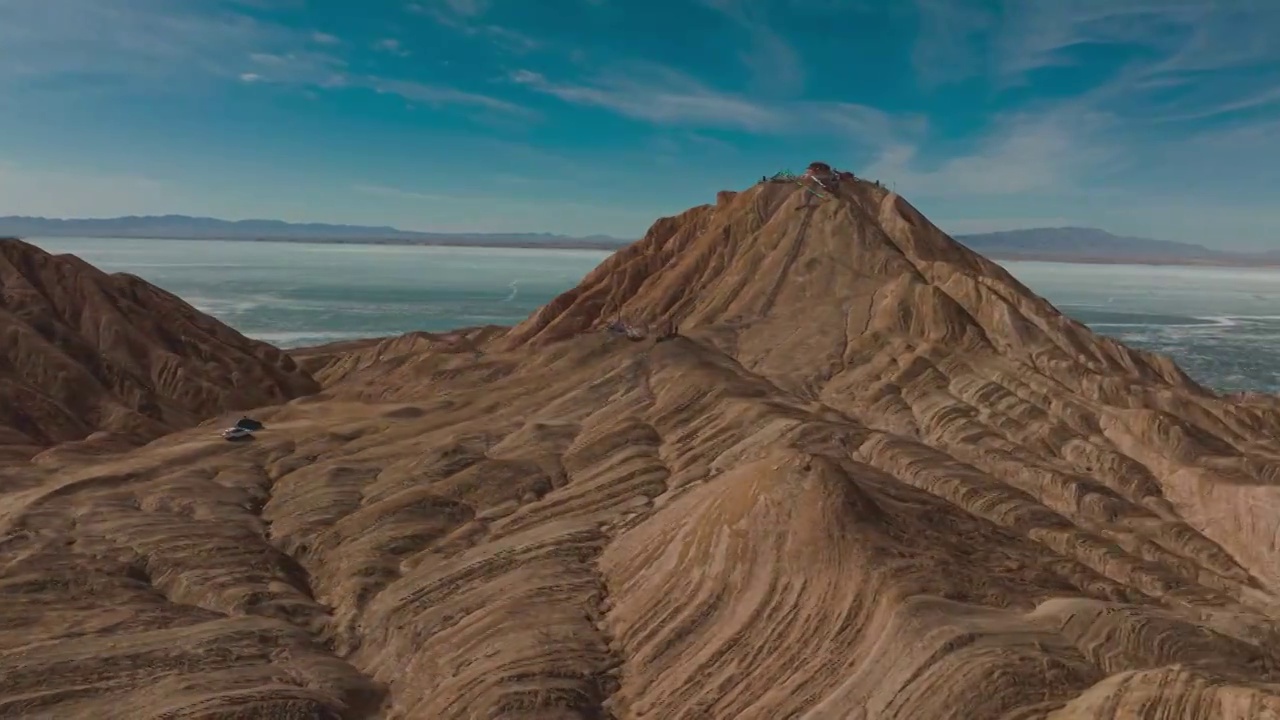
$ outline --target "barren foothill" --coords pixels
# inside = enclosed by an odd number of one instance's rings
[[[251,340],[200,312],[177,297],[128,274],[107,274],[72,255],[53,255],[20,240],[0,240],[0,432],[0,445],[11,455],[35,452],[46,446],[94,437],[88,444],[106,447],[150,438],[200,422],[214,413],[281,402],[318,391],[320,387],[284,352],[265,343]]]
[[[651,230],[520,325],[362,341],[299,351],[287,362],[255,343],[170,349],[171,364],[243,368],[241,388],[267,387],[252,414],[267,425],[251,443],[225,443],[214,433],[233,406],[182,405],[207,414],[139,447],[91,453],[55,449],[7,462],[0,506],[0,716],[19,718],[358,718],[1014,720],[1280,718],[1280,553],[1280,407],[1259,398],[1223,398],[1196,384],[1166,358],[1132,350],[1067,318],[991,262],[955,243],[894,192],[820,166],[802,182],[763,183],[655,223]],[[234,341],[236,333],[186,310],[145,323],[126,312],[136,357],[179,324]],[[83,308],[161,292],[138,281],[96,282]],[[6,330],[6,357],[32,352],[33,332]],[[61,398],[50,378],[5,370],[48,397]],[[94,334],[82,320],[75,336],[98,350],[123,331]],[[42,305],[27,303],[26,327],[41,328]],[[13,272],[0,275],[7,309],[15,284]],[[32,251],[5,246],[12,267]],[[56,316],[82,318],[68,300]]]

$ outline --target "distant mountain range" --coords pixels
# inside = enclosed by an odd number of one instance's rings
[[[955,239],[970,248],[987,256],[998,259],[1106,263],[1232,265],[1280,264],[1280,250],[1263,253],[1244,253],[1210,249],[1201,245],[1115,235],[1097,228],[1062,227],[1058,228],[1036,228],[979,234],[957,235]]]
[[[463,246],[615,249],[631,241],[604,235],[577,237],[544,233],[438,233],[407,231],[388,226],[367,226],[285,222],[274,220],[251,220],[233,221],[177,215],[158,216],[132,216],[104,219],[54,219],[18,216],[0,217],[0,236],[200,239]],[[1187,264],[1220,265],[1280,265],[1280,250],[1254,254],[1214,250],[1200,245],[1115,235],[1096,228],[1062,227],[1029,229],[954,236],[958,241],[978,252],[996,259],[1104,263]]]
[[[134,216],[100,219],[56,219],[20,216],[0,217],[0,236],[34,237],[73,237],[198,239],[345,242],[526,247],[556,247],[613,248],[631,241],[601,235],[575,237],[544,233],[435,233],[407,231],[387,226],[365,226],[310,223],[291,223],[275,220],[250,220],[234,221],[178,215]]]

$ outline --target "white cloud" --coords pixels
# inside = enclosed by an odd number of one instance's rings
[[[1273,205],[1273,189],[1280,185],[1280,148],[1269,140],[1280,135],[1280,121],[1246,124],[1186,137],[1174,142],[1142,142],[1132,137],[1119,119],[1064,106],[1036,114],[1011,115],[998,120],[972,150],[947,157],[932,156],[915,144],[903,142],[889,146],[858,174],[884,182],[910,198],[948,232],[980,232],[1021,227],[1064,225],[1102,226],[1114,232],[1226,247],[1276,247],[1280,242],[1280,210]]]
[[[307,54],[274,55],[267,53],[254,53],[249,56],[250,61],[262,69],[262,73],[250,72],[253,81],[295,85],[304,87],[325,89],[346,88],[362,88],[386,95],[396,95],[414,103],[420,103],[437,107],[448,105],[468,107],[526,118],[533,117],[534,113],[516,104],[486,95],[464,91],[454,88],[413,81],[344,72],[345,63],[324,63]],[[249,80],[242,75],[241,80]]]
[[[966,78],[981,72],[984,66],[984,59],[980,50],[982,38],[994,22],[994,17],[985,9],[951,0],[913,0],[918,15],[919,31],[912,48],[912,62],[918,78],[928,87]]]
[[[0,85],[66,74],[90,73],[110,76],[136,83],[163,81],[194,72],[234,77],[241,73],[236,61],[249,53],[292,41],[292,33],[233,13],[178,10],[166,0],[10,0],[0,3]]]
[[[899,143],[888,146],[861,174],[895,185],[904,193],[936,197],[1010,196],[1031,193],[1064,193],[1089,184],[1100,184],[1113,170],[1120,153],[1103,139],[1103,131],[1110,125],[1107,117],[1055,112],[1043,115],[1013,115],[1000,120],[973,152],[932,163],[921,159],[919,149],[914,145]]]
[[[1039,68],[1073,64],[1068,54],[1073,48],[1087,44],[1123,44],[1136,45],[1166,53],[1174,50],[1179,38],[1174,26],[1197,22],[1205,13],[1206,3],[1175,0],[1132,0],[1126,4],[1099,0],[1064,0],[1056,3],[1006,3],[1003,23],[994,40],[999,72],[1006,76],[1019,78],[1025,73]]]
[[[692,162],[715,162],[721,159],[726,159],[739,154],[738,148],[731,143],[700,132],[684,130],[664,130],[647,139],[642,151],[647,158],[667,166],[687,166]]]
[[[489,10],[489,0],[421,0],[409,3],[405,6],[410,12],[431,17],[444,24],[451,25],[462,25],[469,19],[476,18]]]
[[[392,38],[379,39],[375,44],[375,48],[381,51],[401,57],[406,57],[410,55],[410,52],[404,48],[399,40]]]
[[[737,152],[737,148],[730,143],[698,132],[683,132],[673,137],[667,137],[665,142],[672,142],[671,148],[697,148],[703,151],[722,154],[733,154]],[[660,137],[659,142],[664,142]]]
[[[503,27],[495,25],[485,25],[477,28],[472,28],[468,31],[472,34],[480,33],[488,36],[493,43],[513,53],[522,54],[538,49],[544,46],[542,42],[525,34]]]
[[[630,74],[618,73],[607,74],[591,84],[554,83],[539,73],[521,69],[509,76],[513,82],[571,103],[599,107],[631,118],[659,123],[730,127],[754,131],[774,130],[782,121],[781,115],[771,109],[742,98],[715,92],[686,77],[667,72],[666,82],[660,84],[645,82]]]
[[[246,56],[247,64],[254,68],[239,75],[244,80],[246,75],[252,75],[255,81],[266,83],[294,85],[312,87],[339,87],[345,85],[347,64],[339,58],[329,55],[302,50],[297,52],[278,53],[262,52],[251,52]]]
[[[1029,75],[1040,69],[1075,65],[1082,48],[1106,45],[1126,48],[1131,59],[1081,97],[1080,101],[1136,121],[1192,121],[1280,105],[1280,43],[1275,43],[1275,28],[1280,27],[1280,3],[1245,0],[1128,0],[1058,0],[1051,2],[1003,0],[999,14],[978,12],[966,0],[914,0],[920,24],[914,50],[918,75],[929,85],[981,76],[999,88],[1029,82]]]
[[[1280,4],[1237,0],[1137,0],[1121,3],[1099,0],[1066,0],[1038,3],[1006,0],[998,14],[973,13],[971,4],[960,0],[915,0],[921,23],[915,47],[918,73],[925,84],[979,78],[999,91],[1027,81],[1040,69],[1073,65],[1084,47],[1124,46],[1126,61],[1077,95],[1049,104],[1023,104],[1024,112],[997,116],[973,150],[939,156],[925,143],[896,139],[865,171],[961,218],[950,205],[968,203],[991,215],[991,203],[1014,201],[1042,213],[1070,207],[1072,224],[1100,224],[1121,232],[1214,244],[1277,242],[1280,225],[1266,199],[1280,183],[1277,113],[1280,107],[1280,45],[1274,42],[1274,28],[1280,27]]]
[[[411,101],[437,106],[442,105],[463,105],[520,116],[530,117],[534,114],[527,109],[512,103],[485,95],[467,92],[448,87],[436,86],[418,82],[380,78],[362,78],[358,83],[383,94],[394,94]]]
[[[772,135],[805,135],[828,136],[845,145],[876,146],[918,138],[929,127],[926,118],[917,114],[893,115],[868,106],[854,103],[808,101],[765,103],[743,96],[716,91],[680,72],[652,63],[632,63],[616,66],[587,82],[568,83],[551,81],[539,72],[520,69],[509,76],[510,80],[531,90],[574,104],[601,108],[623,116],[663,126],[735,130]]]
[[[745,34],[750,44],[738,53],[739,59],[752,71],[757,89],[766,93],[784,96],[796,96],[803,92],[806,76],[805,69],[800,56],[784,36],[775,29],[768,16],[767,3],[763,0],[700,0],[703,4],[719,12]]]
[[[1197,110],[1183,112],[1179,114],[1166,115],[1156,118],[1162,122],[1172,122],[1207,119],[1249,110],[1265,108],[1275,105],[1280,105],[1280,86],[1259,89],[1250,94],[1230,99],[1224,100],[1217,104],[1209,104]]]
[[[930,126],[926,116],[913,113],[891,114],[869,106],[844,102],[826,102],[822,103],[801,103],[794,106],[797,124],[813,127],[858,141],[858,144],[876,147],[884,147],[921,138]]]
[[[32,91],[29,83],[67,76],[110,79],[115,83],[169,93],[209,87],[194,78],[295,86],[312,90],[357,87],[401,95],[411,101],[441,105],[450,104],[524,116],[529,112],[508,102],[465,91],[394,79],[353,74],[338,51],[337,38],[323,33],[298,31],[232,12],[217,10],[211,2],[174,3],[169,0],[0,0],[0,92]],[[380,46],[389,52],[404,53],[398,42],[384,39]]]
[[[496,46],[516,54],[524,54],[543,47],[542,42],[528,35],[503,26],[476,22],[477,18],[483,11],[471,12],[460,12],[452,7],[452,3],[418,3],[411,3],[408,7],[411,12],[428,17],[438,24],[470,37],[483,37]],[[463,3],[464,10],[470,9],[467,4]]]
[[[459,15],[473,17],[481,14],[488,10],[489,4],[488,0],[444,0],[444,4],[448,6],[450,10]]]

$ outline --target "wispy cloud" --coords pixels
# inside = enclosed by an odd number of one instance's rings
[[[241,74],[241,80],[246,74],[251,75],[259,82],[316,87],[336,87],[344,85],[348,66],[341,58],[323,53],[302,50],[297,52],[274,53],[266,52],[250,52],[243,64],[253,68]]]
[[[892,143],[858,173],[888,183],[920,204],[949,232],[972,232],[1051,225],[1099,225],[1117,232],[1236,247],[1258,247],[1279,241],[1280,215],[1273,202],[1274,188],[1280,184],[1280,151],[1271,140],[1280,132],[1280,120],[1237,124],[1154,141],[1116,116],[1068,103],[1034,112],[999,116],[971,148],[946,154],[928,151],[929,144]],[[991,217],[1000,207],[1008,208],[1010,218]],[[1056,222],[1048,222],[1045,213],[1058,213]],[[987,219],[968,218],[973,212],[983,213]],[[1040,214],[1017,217],[1019,211]]]
[[[473,34],[480,33],[489,37],[494,44],[514,53],[526,53],[544,47],[542,42],[530,36],[505,27],[494,25],[485,25],[477,28],[473,27],[467,30]]]
[[[1259,89],[1215,102],[1202,103],[1198,109],[1160,115],[1153,119],[1161,122],[1174,122],[1202,120],[1221,117],[1252,110],[1280,107],[1280,86],[1273,86]]]
[[[26,82],[60,75],[90,72],[136,82],[162,81],[194,71],[234,78],[241,72],[234,59],[278,45],[292,33],[234,13],[188,9],[175,10],[174,5],[163,0],[9,0],[0,4],[0,83]]]
[[[394,94],[411,101],[437,106],[442,105],[464,105],[523,116],[533,116],[532,112],[525,108],[507,101],[481,94],[467,92],[447,87],[437,86],[419,82],[378,78],[360,78],[356,82],[383,94]]]
[[[951,0],[913,0],[919,27],[917,37],[912,47],[912,60],[917,77],[926,88],[971,77],[984,71],[985,65],[981,48],[984,35],[989,32],[996,22],[995,17],[985,9]]]
[[[804,91],[806,73],[801,57],[785,36],[776,30],[768,15],[768,4],[763,0],[699,0],[705,5],[719,12],[747,37],[749,44],[738,53],[739,59],[751,70],[757,90],[770,94],[785,96],[798,96]]]
[[[511,73],[509,80],[532,91],[551,96],[568,103],[599,108],[633,119],[658,125],[696,129],[725,129],[768,135],[828,135],[847,144],[867,146],[917,138],[927,127],[927,121],[922,115],[908,113],[895,115],[857,103],[801,101],[769,103],[746,96],[717,91],[687,75],[657,64],[632,62],[614,67],[585,82],[555,82],[537,72],[525,69]]]
[[[811,102],[792,105],[796,124],[834,133],[841,137],[855,138],[865,145],[880,147],[898,143],[918,141],[928,131],[930,123],[925,115],[917,113],[901,113],[893,114],[865,105],[847,102]]]
[[[1108,46],[1121,49],[1130,59],[1079,99],[1120,116],[1146,121],[1194,121],[1280,105],[1280,43],[1275,43],[1275,28],[1280,27],[1280,4],[1245,0],[1210,2],[1203,0],[1062,0],[1038,3],[1003,0],[999,14],[975,11],[971,3],[960,0],[914,0],[920,23],[914,49],[918,74],[926,84],[982,77],[999,89],[1023,83],[1037,70],[1078,66],[1085,52]]]
[[[346,72],[345,63],[322,60],[306,54],[275,55],[264,53],[254,53],[248,58],[257,70],[241,75],[241,79],[259,83],[285,84],[314,89],[353,88],[371,90],[379,94],[399,96],[408,101],[436,107],[447,106],[462,106],[527,118],[536,116],[533,112],[519,105],[487,95],[422,82]]]
[[[329,62],[328,55],[304,51],[311,36],[235,13],[210,9],[208,3],[177,6],[164,0],[8,0],[0,3],[0,84],[91,73],[138,84],[158,84],[184,76],[201,75],[234,78],[245,72],[242,59],[254,54],[269,54],[296,49],[317,61]]]
[[[1092,184],[1098,184],[1108,176],[1120,156],[1118,149],[1107,142],[1104,133],[1110,120],[1104,116],[1054,114],[1041,115],[1017,114],[1000,119],[973,150],[944,159],[924,158],[916,145],[901,143],[890,144],[860,173],[895,185],[905,193],[934,197],[1012,196],[1026,194],[1064,193]]]
[[[1040,3],[1003,1],[995,13],[974,12],[973,4],[959,0],[913,0],[920,20],[914,51],[918,78],[924,86],[963,80],[985,82],[996,96],[1016,87],[1021,111],[997,116],[969,148],[940,155],[926,143],[894,142],[865,170],[897,185],[900,190],[927,197],[970,201],[985,198],[1074,198],[1083,212],[1119,228],[1139,217],[1173,218],[1170,206],[1202,207],[1207,202],[1233,204],[1247,220],[1222,221],[1238,229],[1261,218],[1275,215],[1241,194],[1280,183],[1280,147],[1272,141],[1280,116],[1280,44],[1275,43],[1273,28],[1280,27],[1280,4],[1237,0],[1134,0],[1122,3],[1099,0],[1063,0]],[[1077,79],[1075,94],[1026,100],[1031,80],[1047,68]],[[1100,50],[1106,50],[1112,65],[1099,64]],[[1189,231],[1191,220],[1179,220],[1178,228]],[[1211,223],[1199,222],[1197,229],[1208,233]],[[1150,231],[1130,225],[1132,233]]]
[[[424,83],[353,72],[341,53],[341,39],[321,32],[297,30],[225,10],[208,3],[172,3],[167,0],[0,0],[0,88],[43,87],[56,78],[92,76],[153,91],[174,92],[210,86],[192,79],[222,79],[265,86],[292,86],[310,90],[360,88],[401,95],[407,100],[436,106],[455,105],[528,117],[530,113],[512,103],[477,93]],[[396,39],[385,38],[376,43],[380,50],[401,56],[409,54]]]
[[[687,131],[659,136],[655,142],[655,146],[671,152],[682,152],[689,148],[698,148],[704,151],[722,154],[733,154],[737,152],[737,148],[733,144],[705,134],[693,131]]]
[[[658,133],[646,142],[645,154],[656,162],[669,166],[686,166],[695,158],[701,160],[707,158],[728,158],[738,154],[738,148],[733,144],[701,132],[685,130],[671,130]]]
[[[488,10],[488,3],[477,0],[438,0],[434,2],[412,2],[407,7],[410,12],[429,18],[434,22],[466,36],[483,38],[494,45],[515,54],[524,54],[543,47],[543,43],[535,38],[505,26],[479,21],[479,17]]]
[[[377,41],[373,46],[379,51],[401,57],[406,57],[411,54],[402,44],[399,40],[392,38],[384,38]]]
[[[713,91],[685,76],[670,71],[649,69],[651,74],[662,75],[661,82],[644,81],[629,73],[606,73],[590,84],[557,83],[536,72],[522,69],[511,74],[510,80],[534,91],[553,96],[569,103],[599,107],[631,118],[659,123],[684,124],[695,126],[730,127],[754,131],[775,129],[784,119],[774,110],[742,98]]]
[[[488,0],[443,0],[443,4],[456,14],[469,17],[477,16],[485,12],[489,8],[489,4]]]
[[[1096,0],[1067,0],[1059,3],[1030,3],[1006,6],[1003,23],[994,37],[994,51],[998,61],[997,70],[1006,77],[1019,78],[1036,69],[1073,64],[1072,50],[1084,46],[1113,45],[1120,44],[1145,48],[1160,53],[1173,52],[1184,38],[1180,30],[1189,23],[1199,22],[1209,4],[1202,2],[1189,3],[1178,0],[1135,0],[1125,3],[1100,2]]]

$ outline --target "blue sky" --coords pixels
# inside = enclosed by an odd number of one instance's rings
[[[892,185],[952,233],[1066,224],[1099,226],[1121,233],[1244,248],[1280,246],[1280,1],[1261,0],[537,0],[0,0],[0,214],[91,216],[170,213],[367,224],[445,231],[530,231],[637,236],[656,218],[711,200],[718,189],[749,187],[759,176],[821,160]]]

